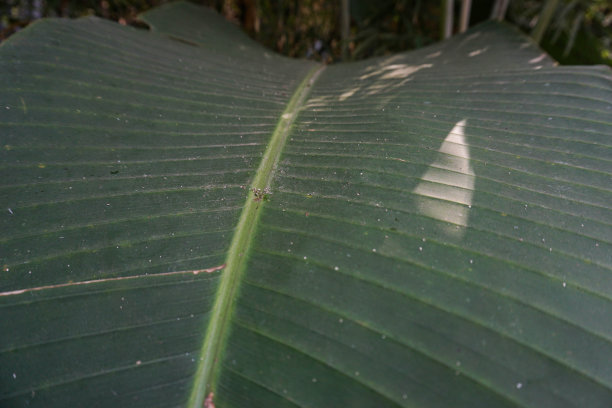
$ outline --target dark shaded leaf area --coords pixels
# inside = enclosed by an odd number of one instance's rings
[[[449,40],[415,51],[344,64],[324,65],[280,56],[259,45],[212,10],[181,1],[148,11],[143,17],[150,31],[95,18],[41,20],[23,29],[0,47],[0,407],[203,407],[265,407],[608,407],[612,406],[612,71],[606,66],[559,66],[512,26],[489,21]],[[282,120],[294,119],[269,186],[253,191],[251,184]],[[237,236],[248,195],[258,193],[256,226],[248,237]],[[208,343],[220,349],[210,372],[202,373]],[[212,315],[217,298],[227,296],[232,300],[224,315]],[[248,251],[233,254],[230,249],[237,238],[248,238]],[[229,293],[219,282],[239,276],[237,293]],[[247,259],[241,275],[226,266],[234,258]],[[302,90],[308,97],[296,104],[294,96]],[[317,68],[323,72],[304,83]]]

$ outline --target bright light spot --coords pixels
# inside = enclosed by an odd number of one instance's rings
[[[383,65],[376,69],[363,75],[358,79],[363,80],[367,79],[371,77],[375,77],[380,75],[380,78],[384,79],[401,78],[405,78],[415,73],[424,68],[429,68],[433,66],[433,64],[410,65],[404,64],[389,64],[389,62],[395,62],[396,58],[391,58],[386,61],[386,65]]]
[[[415,188],[414,193],[419,195],[417,202],[417,208],[421,214],[455,225],[446,227],[445,231],[447,235],[459,238],[464,234],[464,230],[455,226],[468,226],[468,212],[472,202],[475,179],[474,173],[471,167],[469,148],[465,141],[464,131],[466,124],[466,120],[460,120],[448,134],[438,151],[438,157],[429,167],[422,177],[421,183]]]
[[[543,53],[537,57],[533,58],[534,59],[529,60],[529,64],[535,64],[541,62],[544,58],[545,60],[546,55],[547,54]]]
[[[381,79],[405,78],[415,73],[424,68],[429,68],[433,66],[433,64],[423,64],[416,66],[412,65],[400,64],[393,64],[395,65],[390,65],[384,68],[388,72],[383,75]]]
[[[473,51],[468,54],[469,57],[473,57],[481,54],[487,51],[489,47],[483,47],[485,48],[478,49]]]
[[[339,100],[342,101],[343,101],[355,94],[359,88],[354,88],[348,91],[347,91],[340,95]]]

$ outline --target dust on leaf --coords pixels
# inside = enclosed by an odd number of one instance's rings
[[[253,188],[252,191],[254,195],[254,201],[258,202],[263,201],[268,201],[269,199],[269,195],[271,195],[271,188],[267,187],[263,189],[255,188]]]

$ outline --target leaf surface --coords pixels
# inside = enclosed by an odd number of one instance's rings
[[[94,18],[40,21],[0,47],[0,122],[2,190],[0,304],[0,401],[7,406],[200,406],[211,390],[217,407],[449,406],[606,407],[612,403],[612,206],[612,76],[608,67],[561,67],[506,24],[487,23],[449,41],[416,51],[366,61],[325,67],[280,57],[262,48],[212,12],[181,1],[144,14],[151,31],[136,30]],[[250,190],[271,187],[266,199]]]

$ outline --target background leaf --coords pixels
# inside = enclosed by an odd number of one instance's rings
[[[573,406],[606,407],[612,400],[612,337],[610,321],[612,280],[611,144],[612,76],[608,67],[560,67],[510,27],[490,22],[440,45],[396,56],[327,67],[315,82],[289,137],[273,179],[270,200],[264,203],[233,314],[228,314],[229,337],[219,336],[225,351],[213,381],[216,406]],[[144,15],[153,32],[143,32],[94,19],[40,21],[0,47],[2,170],[2,271],[0,305],[0,399],[4,405],[184,406],[192,390],[210,312],[235,227],[260,158],[291,97],[314,64],[277,57],[254,44],[210,12],[179,2]]]

